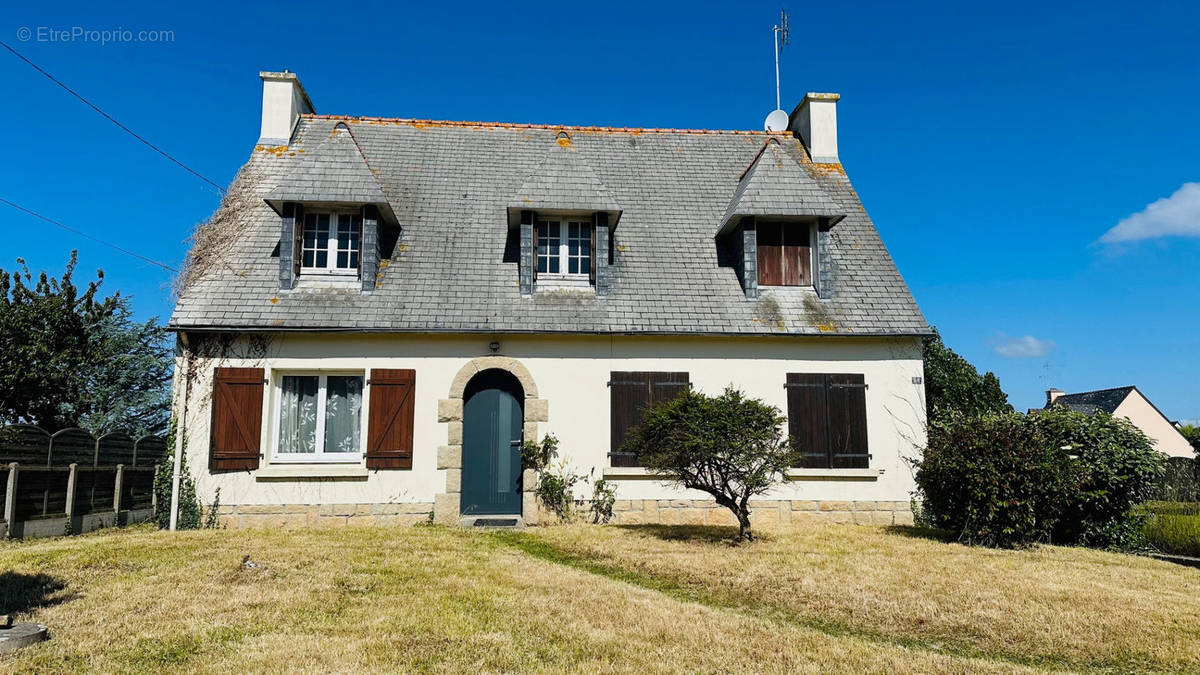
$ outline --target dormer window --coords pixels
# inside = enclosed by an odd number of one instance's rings
[[[813,250],[811,244],[813,237],[813,225],[803,222],[772,222],[759,220],[756,227],[758,275],[758,286],[813,286]]]
[[[342,212],[317,212],[303,214],[301,274],[356,275],[359,269],[361,245],[362,217],[358,213]]]
[[[566,218],[537,220],[535,237],[537,261],[537,270],[539,277],[559,275],[565,278],[580,278],[587,279],[591,273],[593,238],[593,228],[590,216],[587,220]]]

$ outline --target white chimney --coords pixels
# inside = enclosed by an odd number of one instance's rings
[[[262,115],[259,145],[288,145],[300,115],[315,113],[314,109],[296,74],[287,71],[281,72],[264,72],[259,73],[263,83]]]
[[[838,157],[836,104],[841,95],[834,93],[821,93],[809,92],[790,115],[789,130],[799,135],[814,162],[821,163],[841,163]]]
[[[1065,393],[1064,391],[1055,388],[1051,388],[1046,391],[1046,405],[1048,406],[1054,403],[1056,399],[1057,399]]]

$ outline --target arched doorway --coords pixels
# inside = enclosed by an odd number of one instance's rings
[[[522,503],[521,468],[521,446],[523,439],[525,393],[520,381],[509,371],[494,368],[480,371],[470,379],[463,393],[463,432],[460,513],[464,516],[520,515]]]

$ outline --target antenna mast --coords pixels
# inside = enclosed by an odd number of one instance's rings
[[[790,36],[788,18],[786,11],[781,9],[780,23],[773,27],[775,46],[775,72],[777,109],[781,109],[779,65],[779,57],[781,50],[781,40],[783,46],[790,44]]]

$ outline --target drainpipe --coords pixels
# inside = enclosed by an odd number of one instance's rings
[[[179,498],[182,464],[182,454],[184,450],[184,441],[186,433],[186,419],[187,407],[190,391],[190,354],[186,333],[181,331],[178,335],[183,355],[181,366],[182,371],[183,393],[179,414],[176,420],[172,482],[169,527],[170,531],[177,531],[179,506]]]

